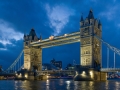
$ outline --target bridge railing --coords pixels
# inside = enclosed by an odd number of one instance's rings
[[[101,71],[120,71],[120,68],[101,68]]]
[[[58,39],[71,36],[78,35],[76,34],[80,35],[80,31],[76,31],[78,32],[74,32],[66,34],[66,36],[64,35],[58,36],[54,36],[54,39]],[[29,44],[35,44],[40,42],[39,39],[38,41],[32,42]],[[41,42],[49,41],[49,38],[42,40]]]
[[[76,72],[73,70],[46,70],[42,71],[37,71],[37,75],[41,75],[53,73],[65,73],[70,74],[74,74]]]

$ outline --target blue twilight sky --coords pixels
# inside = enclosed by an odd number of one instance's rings
[[[65,34],[63,33],[68,33],[78,31],[80,27],[79,23],[81,14],[82,12],[85,19],[88,15],[89,11],[92,8],[94,15],[94,17],[100,19],[102,23],[102,37],[105,41],[118,48],[120,48],[120,39],[119,41],[120,35],[120,9],[119,11],[120,1],[118,0],[0,0],[0,66],[1,64],[5,70],[17,57],[23,48],[23,38],[24,32],[28,34],[32,27],[33,28],[35,29],[38,37],[40,37],[40,34],[42,34],[42,39],[47,38],[51,35],[56,35],[54,36]],[[77,65],[78,64],[80,63],[80,43],[75,43],[73,44],[65,45],[61,46],[44,49],[43,50],[43,55],[42,60],[43,58],[43,63],[47,62],[49,63],[51,59],[55,58],[57,60],[62,60],[63,62],[63,67],[64,67],[69,63],[73,64],[73,60],[76,60]],[[103,56],[103,67],[107,66],[106,65],[106,49],[103,45],[103,50],[102,48],[103,53],[102,58]],[[110,55],[110,67],[113,67],[113,52],[111,52]],[[120,68],[120,57],[116,56],[116,66]]]

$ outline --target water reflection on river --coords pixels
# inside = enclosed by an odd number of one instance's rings
[[[97,81],[76,81],[64,79],[51,79],[53,80],[39,81],[22,81],[6,80],[0,80],[0,90],[120,90],[120,80],[116,80],[102,81],[103,82]]]

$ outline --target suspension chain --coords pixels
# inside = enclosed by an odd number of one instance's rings
[[[14,67],[16,64],[20,59],[23,53],[23,49],[22,51],[18,57],[11,65],[6,71],[9,71],[10,69],[14,68]]]
[[[98,40],[99,40],[103,43],[109,48],[117,54],[120,55],[120,50],[115,47],[111,46],[111,45],[104,41],[100,38],[96,36]]]

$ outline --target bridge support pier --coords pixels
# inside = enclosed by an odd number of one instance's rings
[[[17,80],[47,80],[48,79],[47,75],[48,76],[47,74],[43,75],[39,75],[39,77],[36,72],[30,71],[25,70],[27,69],[22,69],[22,70],[17,72],[15,78]],[[1,78],[1,77],[0,76],[0,78]]]
[[[76,74],[74,78],[75,81],[103,81],[107,80],[107,73],[103,72],[97,70],[92,68],[80,67],[77,71],[76,69]]]
[[[34,70],[41,71],[42,69],[42,49],[39,47],[29,47],[28,49],[28,47],[24,49],[24,69],[27,69],[29,71],[36,71]]]
[[[97,81],[103,81],[107,80],[107,73],[99,71],[94,71],[94,80]]]
[[[47,75],[40,75],[38,76],[37,76],[33,79],[36,80],[47,80]]]

